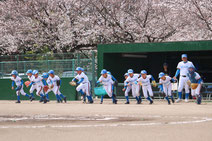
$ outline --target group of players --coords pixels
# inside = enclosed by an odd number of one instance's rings
[[[17,96],[17,102],[15,103],[21,103],[20,98],[20,94],[27,97],[28,97],[32,102],[35,98],[33,94],[34,90],[36,90],[36,95],[40,97],[40,102],[44,102],[45,103],[49,102],[49,96],[48,94],[51,90],[55,95],[58,103],[63,102],[63,101],[66,102],[66,96],[65,96],[61,93],[59,89],[60,89],[61,82],[60,78],[56,75],[55,74],[53,70],[51,70],[47,73],[43,73],[42,76],[39,76],[39,74],[38,70],[33,70],[35,71],[29,70],[26,73],[28,76],[29,81],[23,82],[23,80],[18,76],[18,72],[15,70],[14,70],[11,72],[12,78],[11,77],[12,83],[12,89],[14,89],[14,87],[15,83],[17,87],[15,89]],[[24,84],[27,86],[25,87],[30,87],[30,95],[25,92],[24,91],[23,86],[24,88]],[[29,82],[30,83],[27,83],[25,82]]]
[[[179,80],[178,94],[178,98],[176,101],[177,103],[182,101],[182,91],[184,87],[185,89],[185,102],[188,102],[189,96],[189,90],[191,86],[191,95],[197,99],[197,104],[201,104],[201,97],[200,92],[201,86],[203,82],[200,76],[195,70],[196,70],[192,62],[188,61],[187,56],[186,54],[182,54],[181,59],[182,57],[182,61],[178,63],[177,70],[175,75],[172,79],[172,77],[167,75],[163,72],[160,72],[158,77],[159,79],[159,87],[161,91],[165,94],[165,99],[167,100],[168,104],[171,104],[169,97],[171,98],[172,103],[176,102],[172,94],[172,82],[176,82],[177,80],[178,75],[180,75]],[[131,90],[132,92],[132,96],[137,100],[137,104],[139,104],[143,101],[140,95],[140,88],[142,87],[143,94],[146,99],[152,104],[153,102],[154,96],[151,85],[152,80],[152,84],[155,88],[157,86],[156,82],[153,76],[149,74],[150,75],[148,75],[146,70],[142,70],[140,74],[136,74],[132,69],[129,69],[124,75],[125,79],[124,84],[124,88],[122,89],[125,93],[126,103],[124,104],[130,104],[128,94]],[[102,76],[100,78],[98,82],[102,83],[109,97],[112,97],[114,103],[113,90],[111,87],[113,87],[113,83],[112,78],[107,72],[104,68],[101,72]]]
[[[182,101],[182,91],[185,87],[185,102],[188,102],[189,94],[190,84],[196,84],[196,86],[191,88],[191,95],[196,97],[197,101],[197,104],[201,104],[201,98],[200,91],[202,82],[203,83],[201,78],[199,74],[195,70],[193,63],[187,60],[187,54],[181,54],[182,61],[178,63],[177,70],[175,76],[172,78],[163,72],[159,72],[159,87],[161,91],[165,94],[165,98],[170,105],[170,98],[173,104],[176,101],[172,95],[172,82],[176,82],[178,75],[180,75],[179,80],[178,94],[178,98],[176,102]],[[40,101],[45,103],[49,101],[48,93],[52,90],[55,95],[58,103],[62,102],[66,102],[66,98],[60,91],[61,79],[56,75],[55,75],[53,70],[51,70],[47,73],[43,73],[40,77],[37,70],[32,71],[31,69],[26,72],[31,83],[25,86],[30,87],[30,95],[24,92],[23,87],[24,83],[22,79],[18,76],[18,72],[14,69],[11,74],[12,76],[12,89],[14,89],[14,84],[16,84],[17,103],[20,103],[20,94],[28,97],[32,101],[35,99],[33,93],[34,90],[36,90],[36,95],[40,97]],[[142,100],[140,94],[140,90],[142,87],[143,94],[146,99],[152,104],[153,103],[154,95],[152,89],[152,84],[155,88],[157,85],[155,80],[152,75],[148,74],[146,70],[142,70],[140,74],[136,74],[131,68],[124,75],[125,79],[123,91],[125,92],[126,104],[130,104],[128,93],[132,90],[132,96],[137,100],[137,104],[141,104]],[[92,95],[90,90],[91,86],[88,78],[82,67],[76,67],[77,75],[70,83],[70,85],[75,86],[77,85],[76,90],[78,92],[82,95],[84,104],[87,98],[88,103],[93,103]],[[104,69],[101,71],[101,75],[97,82],[97,85],[101,84],[108,95],[111,99],[112,98],[112,103],[117,104],[116,96],[114,93],[114,87],[117,83],[117,81],[109,71]],[[102,104],[104,96],[102,94],[100,104]]]

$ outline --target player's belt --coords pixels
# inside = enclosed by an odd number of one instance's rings
[[[180,75],[183,77],[188,77],[185,75]]]

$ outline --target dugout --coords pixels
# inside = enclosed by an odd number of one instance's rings
[[[131,43],[123,44],[98,44],[98,76],[100,75],[100,71],[104,68],[108,70],[113,74],[115,78],[117,78],[120,83],[123,83],[124,79],[123,75],[129,68],[133,69],[137,74],[143,69],[147,70],[148,73],[153,75],[157,81],[158,73],[163,70],[163,64],[164,62],[168,63],[170,71],[172,72],[172,75],[174,75],[176,71],[176,67],[179,61],[181,61],[181,54],[184,53],[188,54],[188,60],[192,61],[200,74],[203,78],[205,82],[212,82],[212,39],[207,41],[196,41],[174,42],[152,43],[139,43],[129,44]]]

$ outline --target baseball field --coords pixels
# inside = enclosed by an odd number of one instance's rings
[[[100,141],[162,141],[212,141],[212,103],[203,101],[202,105],[198,105],[193,102],[185,103],[176,103],[171,105],[167,105],[167,102],[162,100],[155,100],[154,105],[149,105],[147,101],[145,101],[140,105],[135,104],[136,102],[131,100],[131,105],[124,105],[125,101],[119,100],[117,105],[112,104],[111,100],[105,100],[103,104],[99,104],[99,100],[95,100],[94,104],[84,104],[80,101],[69,101],[66,103],[57,104],[54,100],[47,104],[42,104],[37,101],[30,102],[28,101],[24,101],[20,104],[15,104],[15,101],[0,101],[0,141],[39,141],[43,140],[48,141],[69,141],[73,140]]]

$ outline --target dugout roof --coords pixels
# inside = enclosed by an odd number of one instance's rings
[[[139,73],[143,69],[147,70],[149,74],[150,72],[156,79],[159,72],[163,70],[163,63],[165,62],[169,64],[169,68],[173,76],[175,72],[177,64],[181,59],[181,54],[184,53],[188,54],[188,60],[192,61],[198,70],[198,71],[204,78],[206,82],[212,82],[212,39],[207,41],[196,41],[174,42],[152,43],[139,43],[129,44],[131,43],[123,44],[98,44],[98,76],[100,75],[100,71],[104,68],[110,71],[119,81],[119,82],[123,82],[124,78],[123,77],[124,73],[130,68],[134,69],[135,72]]]

